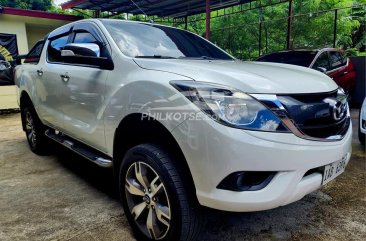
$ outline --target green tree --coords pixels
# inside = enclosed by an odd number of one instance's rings
[[[35,10],[39,10],[46,11],[50,9],[52,5],[52,0],[8,0],[0,0],[0,6],[8,7],[19,8]]]

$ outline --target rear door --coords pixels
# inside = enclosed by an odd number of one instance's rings
[[[62,108],[64,115],[64,128],[66,133],[70,136],[94,147],[104,152],[105,146],[104,129],[103,114],[105,106],[105,82],[110,71],[95,67],[77,64],[67,63],[67,67],[62,74],[68,78],[63,84],[63,91],[60,93],[63,104]],[[108,46],[102,36],[97,26],[92,23],[79,23],[74,26],[70,43],[95,43],[99,45],[101,49],[100,53],[101,57],[106,57],[108,51]]]

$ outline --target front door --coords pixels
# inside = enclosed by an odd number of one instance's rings
[[[64,77],[63,86],[64,91],[61,93],[64,104],[63,106],[64,120],[64,128],[66,133],[71,136],[102,151],[105,151],[105,141],[103,115],[105,104],[105,84],[109,71],[95,67],[71,64],[68,64],[68,66],[61,75]],[[94,35],[84,29],[73,32],[72,43],[96,43],[100,42]]]

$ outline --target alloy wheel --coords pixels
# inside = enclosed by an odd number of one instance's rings
[[[36,137],[36,132],[33,118],[30,112],[28,110],[25,115],[25,121],[26,133],[28,140],[32,147],[35,147],[36,145],[37,138]]]
[[[169,230],[171,222],[171,211],[169,199],[166,189],[160,177],[150,165],[140,161],[132,163],[127,172],[125,179],[125,191],[128,207],[139,229],[148,237],[155,240],[163,239],[167,234]]]

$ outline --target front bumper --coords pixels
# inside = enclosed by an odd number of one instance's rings
[[[299,138],[290,133],[278,133],[247,131],[224,126],[210,119],[196,118],[196,120],[187,120],[172,131],[173,135],[182,149],[189,166],[195,184],[197,197],[201,205],[221,210],[242,212],[243,211],[256,211],[269,209],[288,204],[298,200],[307,194],[321,187],[322,179],[322,174],[316,173],[304,176],[309,170],[327,165],[345,157],[347,165],[350,158],[351,152],[352,129],[350,127],[347,133],[341,141],[333,142],[327,142],[311,141]],[[238,171],[273,171],[278,173],[266,187],[257,191],[241,191],[241,192],[218,189],[217,185],[228,175]]]

